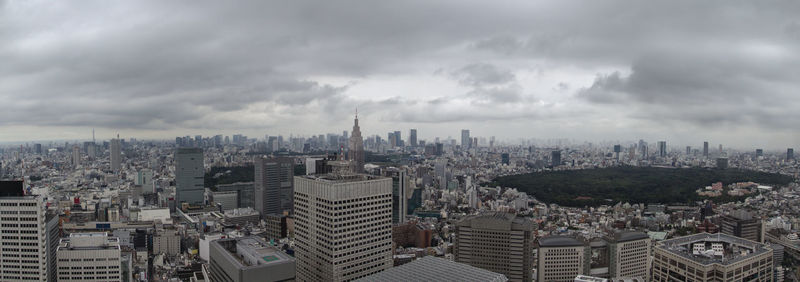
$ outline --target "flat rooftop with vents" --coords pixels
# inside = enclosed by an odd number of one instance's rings
[[[245,237],[243,238],[233,238],[221,239],[210,242],[209,246],[210,256],[211,277],[213,281],[281,281],[295,278],[295,259],[278,248],[257,237]]]

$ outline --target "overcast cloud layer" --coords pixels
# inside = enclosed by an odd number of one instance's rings
[[[308,135],[349,130],[356,106],[366,135],[419,128],[420,138],[458,136],[460,128],[470,128],[474,135],[513,140],[520,138],[569,138],[579,140],[667,140],[672,144],[700,145],[705,140],[730,146],[780,148],[800,146],[800,2],[794,1],[409,1],[259,1],[232,3],[227,1],[0,1],[0,141],[90,138],[91,128],[97,128],[99,139],[118,133],[128,137],[171,138],[178,135],[243,133],[252,137],[280,134]]]

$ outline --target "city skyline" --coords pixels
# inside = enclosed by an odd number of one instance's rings
[[[533,137],[595,141],[608,140],[667,140],[673,144],[693,144],[702,139],[739,148],[785,148],[800,143],[800,135],[793,128],[800,118],[793,95],[800,87],[795,80],[800,24],[792,18],[800,9],[798,4],[727,3],[723,5],[677,5],[673,3],[477,3],[357,3],[360,9],[329,3],[291,3],[274,10],[275,2],[205,3],[200,4],[143,2],[129,3],[88,2],[77,4],[5,1],[0,4],[0,24],[10,27],[0,34],[6,48],[0,49],[0,95],[8,109],[0,114],[0,142],[84,139],[93,127],[103,139],[118,134],[146,139],[166,139],[187,134],[314,134],[347,129],[355,107],[359,106],[366,136],[401,129],[405,137],[411,127],[419,130],[419,139],[430,138],[432,132],[449,132],[455,139],[460,128],[469,128],[474,136],[496,136],[501,140]]]

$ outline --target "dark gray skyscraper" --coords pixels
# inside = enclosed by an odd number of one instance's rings
[[[555,167],[561,165],[561,151],[557,150],[555,150],[551,152],[551,158],[552,166]]]
[[[204,169],[203,150],[200,148],[177,148],[174,156],[175,160],[176,202],[179,203],[185,202],[191,205],[198,205],[202,206],[204,203]]]
[[[660,141],[658,142],[659,150],[659,157],[665,157],[667,156],[666,141]]]
[[[110,154],[111,170],[115,172],[119,172],[121,168],[121,147],[120,140],[118,139],[112,139],[110,145]]]
[[[396,146],[401,147],[403,147],[403,141],[401,137],[401,132],[399,131],[395,131],[394,134],[395,142]]]
[[[410,131],[409,138],[410,146],[415,147],[419,146],[418,145],[417,140],[417,130],[415,129],[411,129]]]
[[[691,153],[691,146],[686,146],[686,155],[690,155]]]
[[[709,145],[707,141],[705,143],[704,141],[703,148],[703,155],[704,157],[708,157],[709,155]]]
[[[281,214],[285,211],[291,213],[293,208],[294,166],[294,161],[290,158],[269,158],[261,156],[257,156],[254,160],[255,166],[255,180],[254,201],[255,209],[260,213],[262,217],[269,214]]]
[[[470,131],[466,129],[462,129],[461,134],[461,145],[462,149],[467,149],[471,147],[471,141],[472,141],[470,137]]]
[[[794,155],[793,148],[788,148],[787,151],[787,160],[791,160],[794,159]]]

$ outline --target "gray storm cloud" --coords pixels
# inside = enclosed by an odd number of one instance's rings
[[[7,110],[0,112],[0,130],[12,126],[33,140],[44,127],[96,127],[158,133],[163,138],[197,130],[314,134],[348,129],[355,106],[364,114],[366,134],[421,126],[424,132],[446,132],[478,122],[486,131],[477,133],[515,138],[543,132],[574,138],[596,139],[619,138],[619,124],[631,124],[624,137],[668,136],[677,127],[691,128],[701,138],[727,138],[725,132],[775,133],[788,146],[800,142],[800,136],[790,129],[800,121],[797,93],[800,88],[800,21],[800,3],[785,1],[734,2],[653,1],[632,3],[624,1],[545,2],[417,1],[389,2],[247,1],[233,3],[209,1],[162,1],[53,3],[42,1],[0,1],[0,98]],[[438,78],[452,90],[401,95],[377,92],[356,95],[360,85],[388,77],[402,78],[402,88],[414,90],[426,76]],[[742,137],[741,146],[757,145],[759,138]]]

